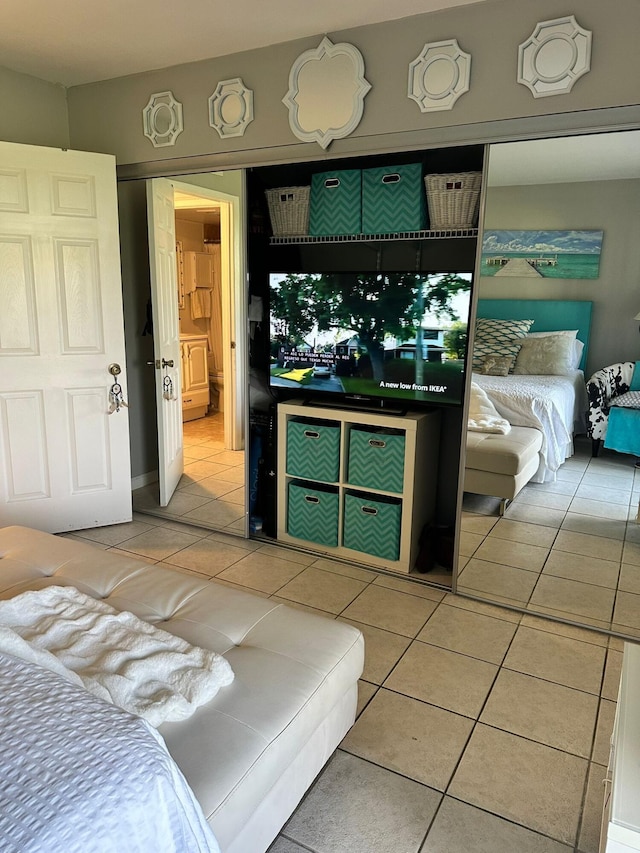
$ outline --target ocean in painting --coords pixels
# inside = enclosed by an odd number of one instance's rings
[[[599,255],[584,254],[566,255],[551,255],[557,259],[557,265],[553,266],[541,265],[533,265],[540,275],[545,278],[594,279],[599,278]],[[498,257],[503,257],[511,259],[522,258],[535,258],[536,254],[529,252],[520,253],[501,253],[482,255],[482,276],[494,276],[504,266],[497,264],[486,261]],[[538,257],[546,258],[550,256],[544,253]]]
[[[599,277],[599,266],[603,232],[594,230],[572,231],[488,231],[484,231],[481,267],[481,276],[540,276],[546,278],[595,279]]]

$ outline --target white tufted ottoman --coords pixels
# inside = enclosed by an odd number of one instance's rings
[[[357,698],[357,685],[364,663],[364,643],[360,631],[346,624],[304,612],[210,581],[202,581],[168,569],[31,529],[16,526],[0,528],[0,599],[49,584],[72,585],[118,609],[130,611],[193,644],[224,653],[235,673],[234,682],[184,722],[163,724],[159,729],[173,757],[192,788],[224,853],[262,853],[269,845],[354,721]]]
[[[513,426],[507,435],[467,431],[464,490],[472,493],[503,498],[499,511],[504,512],[507,501],[513,499],[537,472],[540,462],[539,452],[542,445],[542,434],[539,430],[528,427]]]

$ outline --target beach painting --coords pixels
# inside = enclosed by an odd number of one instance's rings
[[[580,279],[597,279],[599,275],[599,266],[603,235],[600,230],[485,230],[483,236],[481,270],[481,276]]]

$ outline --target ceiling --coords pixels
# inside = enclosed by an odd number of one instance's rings
[[[225,55],[306,37],[484,1],[480,0],[324,0],[317,2],[310,0],[188,0],[170,3],[165,0],[55,0],[2,0],[0,7],[0,65],[68,87]]]
[[[487,184],[492,186],[531,185],[640,178],[640,131],[622,131],[617,132],[506,143],[492,145],[490,151]]]

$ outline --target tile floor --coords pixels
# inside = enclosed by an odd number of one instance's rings
[[[621,639],[464,598],[429,586],[283,548],[136,512],[131,523],[67,534],[94,543],[97,547],[132,553],[182,572],[212,578],[358,625],[365,636],[366,654],[357,721],[273,844],[271,853],[518,853],[597,853],[603,789],[623,648]]]
[[[174,520],[179,520],[244,535],[245,480],[244,451],[225,451],[223,416],[222,412],[215,412],[205,417],[183,423],[184,451],[184,474],[171,500],[166,508],[159,507],[157,483],[133,491],[133,505],[135,510]]]
[[[640,497],[640,469],[634,467],[635,458],[602,449],[598,458],[591,458],[590,442],[577,438],[575,455],[561,466],[555,483],[527,485],[508,507],[503,518],[497,516],[495,499],[466,495],[464,500],[459,565],[458,590],[467,594],[604,629],[610,629],[625,636],[640,637],[640,526],[636,519]]]

